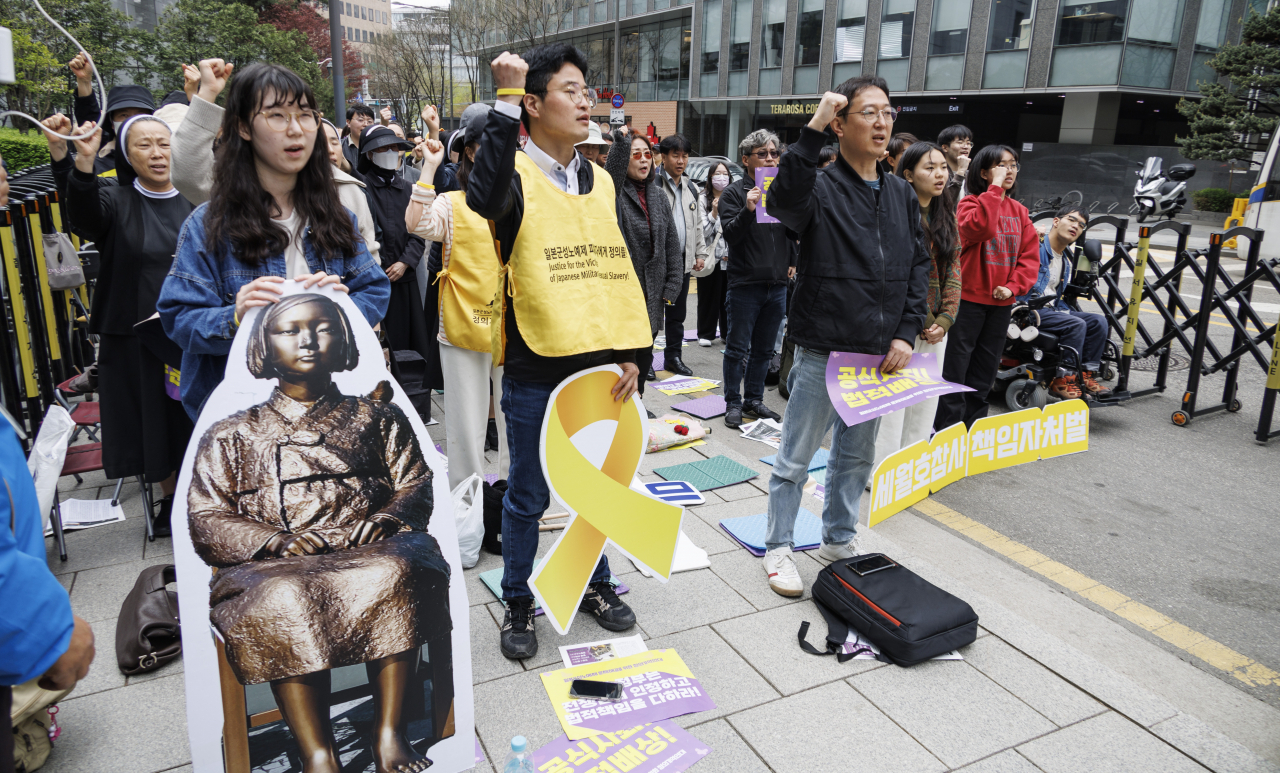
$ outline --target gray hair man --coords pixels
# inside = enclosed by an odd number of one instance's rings
[[[756,170],[778,167],[781,143],[775,133],[762,129],[748,134],[740,143],[739,150],[746,173],[743,179],[726,187],[721,196],[719,210],[724,238],[728,248],[728,343],[723,362],[723,374],[727,409],[725,424],[735,429],[743,424],[743,416],[780,420],[781,416],[764,404],[764,383],[786,307],[786,284],[795,267],[796,247],[794,235],[781,223],[757,222],[757,209],[762,199],[762,191],[756,182]]]

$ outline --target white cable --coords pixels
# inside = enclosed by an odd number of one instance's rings
[[[100,97],[100,112],[105,115],[106,107],[106,91],[95,63],[84,47],[54,19],[50,16],[40,4],[39,0],[31,0],[41,14],[56,28],[75,44],[78,51],[84,53],[90,67],[97,81]],[[52,135],[65,140],[73,141],[88,138],[101,127],[96,125],[92,131],[81,135],[62,135],[47,129],[40,120],[20,111],[8,111],[0,111],[0,119],[9,116],[17,116],[25,118],[47,135]],[[74,130],[74,117],[68,116],[72,123]]]

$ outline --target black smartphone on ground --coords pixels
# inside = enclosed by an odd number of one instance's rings
[[[873,554],[851,562],[848,565],[850,569],[860,576],[865,576],[872,573],[896,566],[896,563],[882,554]]]
[[[613,682],[586,680],[575,680],[571,683],[570,696],[574,697],[594,700],[617,701],[623,698],[622,685]]]

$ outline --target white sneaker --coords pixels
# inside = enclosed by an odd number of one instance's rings
[[[709,347],[712,345],[712,341],[704,338],[699,338],[697,342],[699,346],[704,347]]]
[[[661,349],[665,348],[666,344],[666,339],[665,335],[658,335],[655,339],[653,347],[656,349]]]
[[[770,588],[778,594],[789,597],[797,597],[803,594],[804,586],[797,569],[789,547],[784,546],[768,551],[763,558],[764,567],[768,577]]]
[[[823,543],[817,553],[817,558],[825,564],[829,564],[835,561],[851,558],[861,554],[861,548],[857,535],[847,543],[838,545]]]

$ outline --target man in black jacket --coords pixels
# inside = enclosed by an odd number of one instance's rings
[[[881,373],[893,373],[910,361],[912,346],[926,319],[930,257],[924,245],[917,194],[904,179],[881,172],[877,162],[887,147],[896,113],[890,106],[886,81],[874,76],[858,76],[824,95],[814,116],[783,160],[770,190],[768,212],[800,235],[800,258],[788,332],[797,349],[788,384],[790,391],[779,451],[771,478],[765,569],[772,589],[785,596],[800,596],[804,588],[791,556],[793,527],[809,462],[829,428],[833,432],[823,511],[823,541],[817,556],[825,563],[857,555],[856,530],[860,498],[872,470],[879,419],[846,426],[828,396],[825,376],[830,352],[839,351],[882,356]],[[840,154],[832,165],[818,173],[819,155],[828,125],[839,139]]]
[[[601,270],[589,280],[562,273],[543,253],[584,244],[608,245],[628,269],[632,268],[617,221],[611,180],[574,149],[588,135],[592,100],[585,86],[586,56],[567,43],[555,43],[530,49],[522,58],[504,51],[491,65],[498,100],[484,122],[467,187],[466,205],[493,224],[509,280],[500,285],[494,313],[505,335],[505,350],[494,349],[495,362],[505,358],[501,405],[507,421],[510,469],[502,519],[503,597],[507,607],[501,632],[501,649],[506,658],[523,659],[537,655],[533,600],[528,583],[538,545],[538,521],[551,501],[539,454],[541,430],[550,395],[560,381],[584,369],[615,363],[623,373],[611,391],[615,400],[628,401],[637,388],[636,348],[651,346],[652,336],[642,290],[631,269],[626,281],[605,270],[605,256],[598,252]],[[624,631],[635,625],[635,613],[612,590],[607,559],[601,555],[581,606],[609,631]],[[517,158],[521,122],[529,134],[523,156]],[[588,314],[610,322],[607,326],[582,324]],[[579,309],[584,293],[591,293],[589,312]],[[613,282],[623,282],[628,289],[619,291]],[[556,284],[546,284],[549,270]]]
[[[755,169],[778,166],[780,143],[776,135],[763,128],[749,134],[740,142],[739,149],[746,172],[742,179],[724,189],[719,205],[723,236],[728,248],[728,287],[727,304],[729,327],[723,365],[723,374],[727,411],[724,423],[731,428],[741,427],[744,416],[777,420],[783,418],[764,404],[764,383],[781,323],[786,310],[786,285],[789,272],[794,265],[794,236],[781,223],[758,223],[756,209],[762,195],[755,182]]]

